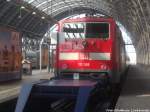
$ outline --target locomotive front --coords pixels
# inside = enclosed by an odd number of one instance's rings
[[[65,39],[62,43],[61,40],[58,45],[57,52],[57,69],[61,77],[77,79],[89,78],[98,79],[105,78],[109,78],[111,77],[112,63],[112,45],[114,36],[113,33],[114,31],[112,30],[113,24],[112,25],[113,21],[110,17],[110,19],[97,17],[98,18],[84,17],[86,18],[68,19],[61,22],[60,23],[60,30],[64,35]]]

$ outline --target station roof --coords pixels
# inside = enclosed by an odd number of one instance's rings
[[[138,55],[138,59],[142,60],[142,63],[150,63],[150,43],[149,45],[150,37],[150,1],[148,0],[0,0],[0,23],[4,25],[10,26],[23,31],[26,35],[28,35],[31,37],[36,37],[41,38],[45,33],[48,29],[49,27],[55,23],[55,20],[59,20],[63,18],[73,14],[90,13],[95,13],[95,12],[104,14],[110,16],[114,18],[122,24],[131,34],[132,40],[135,47]],[[142,59],[143,55],[146,58]],[[25,8],[21,8],[21,6],[24,6]],[[36,14],[34,13],[32,12],[36,12]]]

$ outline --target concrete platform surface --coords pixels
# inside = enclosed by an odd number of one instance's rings
[[[53,76],[53,75],[47,72],[46,68],[45,70],[40,71],[38,70],[34,70],[32,71],[32,75],[23,75],[22,80],[7,81],[7,82],[0,83],[0,103],[4,102],[8,100],[10,100],[17,97],[18,96],[22,85],[25,83],[37,81],[41,79],[51,79],[49,78]]]
[[[121,94],[116,105],[116,108],[114,109],[120,109],[128,111],[139,111],[150,112],[150,71],[147,69],[150,69],[150,68],[144,66],[138,65],[134,66],[130,66],[127,76],[127,79],[126,79],[122,89]]]

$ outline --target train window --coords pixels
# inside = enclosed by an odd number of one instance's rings
[[[85,36],[84,35],[85,23],[65,23],[63,29],[64,34],[65,32],[65,37],[68,38],[84,38]]]
[[[105,39],[109,37],[109,24],[107,23],[87,23],[86,26],[86,38],[105,38]]]

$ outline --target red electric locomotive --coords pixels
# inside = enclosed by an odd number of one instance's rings
[[[120,78],[121,73],[125,70],[125,49],[123,39],[122,39],[120,31],[115,22],[112,18],[94,17],[85,17],[81,18],[71,19],[62,20],[59,24],[59,32],[64,35],[59,37],[59,43],[57,47],[57,53],[56,51],[57,57],[56,62],[57,62],[56,66],[56,70],[57,70],[61,77],[71,77],[74,79],[88,78],[97,79],[101,79],[105,78],[109,79],[110,82],[114,83],[118,83]]]

